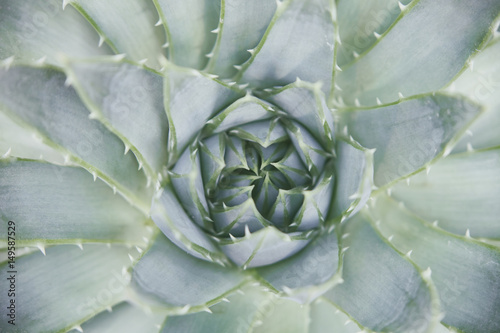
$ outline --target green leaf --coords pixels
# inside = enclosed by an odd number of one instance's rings
[[[405,9],[404,16],[370,50],[336,75],[336,84],[343,90],[337,92],[337,97],[341,97],[346,104],[353,105],[357,98],[362,105],[376,105],[377,99],[384,103],[398,101],[398,93],[408,96],[430,92],[441,88],[459,72],[467,60],[481,45],[491,31],[491,24],[500,12],[500,2],[493,0],[479,0],[471,2],[440,0],[422,0],[413,2]]]
[[[341,282],[340,276],[337,273],[339,265],[339,250],[336,232],[330,232],[319,236],[300,252],[275,264],[263,267],[257,268],[257,272],[276,289],[285,292],[286,297],[302,303],[308,303],[335,285]]]
[[[335,172],[337,176],[336,182],[335,195],[331,208],[331,217],[342,221],[355,214],[364,206],[370,197],[373,185],[373,151],[363,148],[353,141],[349,142],[338,139],[337,144],[335,167]]]
[[[99,37],[85,19],[73,8],[67,7],[64,11],[59,0],[52,0],[42,1],[30,0],[19,2],[13,2],[2,0],[0,4],[1,9],[0,14],[0,38],[2,42],[0,46],[0,59],[5,59],[13,56],[15,61],[32,63],[36,61],[59,65],[58,53],[62,53],[70,56],[91,57],[113,53],[107,46],[98,48]]]
[[[185,150],[173,168],[169,171],[170,179],[174,191],[177,196],[179,201],[186,212],[190,219],[201,227],[211,229],[213,223],[210,218],[208,204],[205,195],[206,191],[202,176],[200,159],[197,146],[193,146]]]
[[[20,225],[16,234],[18,246],[26,245],[37,246],[55,243],[107,242],[122,242],[143,244],[142,237],[147,236],[145,225],[146,217],[139,211],[128,204],[122,197],[113,194],[112,189],[100,180],[94,182],[91,175],[81,168],[57,166],[33,161],[11,159],[13,160],[0,160],[0,198],[1,220],[5,222],[12,220]],[[5,243],[7,239],[7,227],[0,232],[2,236],[0,243]]]
[[[425,277],[410,261],[404,258],[388,244],[384,240],[373,228],[366,217],[361,212],[348,221],[343,227],[341,245],[343,253],[342,275],[344,282],[336,286],[323,296],[332,301],[355,318],[362,325],[375,331],[416,332],[428,332],[437,320],[437,313],[439,306],[435,292],[429,278]]]
[[[211,118],[225,108],[238,99],[242,95],[240,91],[212,78],[206,74],[193,70],[178,68],[169,63],[165,72],[164,95],[165,105],[169,122],[169,141],[168,146],[174,157],[177,158]]]
[[[168,0],[153,0],[159,13],[161,21],[166,29],[169,60],[178,65],[198,69],[202,69],[208,61],[206,54],[208,54],[216,39],[216,35],[209,32],[218,27],[220,10],[220,0],[186,0],[182,1]]]
[[[196,258],[182,250],[166,238],[163,234],[159,234],[151,247],[138,262],[134,268],[132,276],[132,285],[135,291],[146,299],[170,305],[190,308],[197,306],[205,307],[219,302],[224,295],[244,282],[248,278],[235,268],[225,267]]]
[[[234,293],[226,297],[225,302],[220,302],[209,309],[213,313],[201,312],[191,314],[168,317],[161,332],[183,332],[198,333],[211,332],[230,333],[250,332],[252,326],[256,320],[260,320],[267,314],[266,310],[270,307],[274,307],[275,302],[278,300],[273,294],[263,291],[259,288],[251,288],[247,286],[243,288],[239,293]]]
[[[82,326],[82,328],[85,333],[114,333],[118,332],[127,333],[133,333],[137,332],[148,333],[157,333],[165,317],[163,313],[159,313],[147,314],[139,307],[126,302],[122,302],[112,308],[112,312],[106,311],[101,313],[87,321]]]
[[[454,154],[433,165],[428,175],[422,172],[410,178],[410,185],[398,183],[392,190],[392,194],[395,199],[404,202],[405,206],[422,218],[430,222],[438,221],[440,227],[450,232],[463,235],[469,230],[471,236],[476,237],[500,238],[500,226],[497,221],[500,214],[500,207],[497,203],[500,196],[500,149],[470,153]]]
[[[166,185],[157,195],[153,202],[151,213],[151,217],[156,224],[169,239],[175,244],[191,255],[204,260],[214,260],[220,263],[226,262],[227,260],[204,230],[198,226],[183,208],[183,203],[179,201],[175,192],[170,185]]]
[[[412,0],[373,0],[368,2],[360,0],[339,0],[337,3],[337,22],[341,43],[338,44],[337,56],[336,60],[338,65],[342,67],[353,61],[361,54],[369,50],[371,46],[377,42],[378,38],[386,32],[393,23],[397,23],[397,19],[400,15],[402,11],[399,4],[406,5]]]
[[[167,161],[168,121],[163,105],[162,77],[149,70],[145,70],[127,63],[117,63],[111,60],[107,61],[100,60],[99,62],[86,62],[70,61],[67,65],[67,74],[78,93],[93,115],[102,122],[128,145],[151,176],[155,177],[161,172]]]
[[[324,2],[320,0],[287,0],[279,3],[278,8],[266,32],[258,45],[252,52],[252,56],[243,66],[242,70],[235,78],[258,88],[266,88],[278,85],[284,86],[294,81],[298,77],[303,80],[313,82],[322,81],[324,92],[329,93],[330,89],[333,71],[334,47],[334,27],[331,11],[324,6]]]
[[[257,98],[249,94],[248,94],[233,103],[224,110],[208,121],[208,122],[204,129],[206,134],[218,133],[222,133],[232,128],[256,121],[269,119],[276,115],[276,111],[271,104],[263,100]]]
[[[334,305],[329,301],[323,298],[320,298],[310,305],[310,313],[309,333],[360,333],[360,328],[349,316],[342,312]]]
[[[272,299],[275,303],[268,306],[268,308],[263,308],[266,313],[263,319],[258,319],[254,321],[251,332],[256,333],[266,333],[270,332],[283,333],[309,333],[308,328],[309,320],[308,315],[309,306],[300,304],[296,302],[282,299]]]
[[[251,55],[248,51],[256,47],[263,36],[276,10],[276,2],[267,0],[255,0],[251,1],[239,0],[223,0],[219,24],[217,28],[217,39],[210,54],[210,59],[206,69],[223,77],[227,78],[236,74],[236,69],[233,65],[239,65],[246,61]]]
[[[147,0],[109,0],[104,2],[97,0],[66,0],[72,5],[90,22],[101,38],[105,42],[117,53],[126,54],[126,56],[135,61],[144,61],[147,65],[155,68],[159,68],[159,64],[158,59],[163,53],[162,45],[165,39],[165,35],[161,28],[155,26],[158,14],[153,3]]]
[[[479,113],[480,107],[463,99],[432,93],[434,94],[407,99],[396,104],[366,109],[348,109],[341,113],[342,123],[346,125],[350,135],[362,145],[368,148],[375,148],[374,161],[375,172],[374,179],[376,185],[381,186],[408,175],[423,167],[434,158],[443,154],[448,144],[456,140],[460,133]]]
[[[300,123],[307,128],[312,135],[329,151],[333,149],[333,136],[334,132],[333,125],[334,124],[332,114],[326,104],[324,95],[319,86],[301,81],[296,82],[267,94],[263,94],[265,99],[281,108],[287,114],[296,121]]]
[[[269,226],[253,233],[249,233],[243,237],[233,239],[223,240],[219,245],[222,251],[236,264],[244,268],[256,267],[268,265],[289,257],[296,253],[306,246],[312,240],[304,233],[297,232],[285,234],[273,226]]]
[[[310,241],[310,233],[301,233],[297,232],[285,234],[276,228],[269,226],[243,237],[228,241],[222,241],[220,245],[222,250],[233,262],[246,268],[263,266],[274,263],[291,256],[299,251],[307,245]]]
[[[379,196],[374,207],[370,212],[374,220],[380,220],[377,227],[386,239],[390,239],[393,246],[403,253],[410,251],[412,260],[422,268],[430,267],[432,271],[432,279],[438,291],[445,317],[441,321],[447,325],[453,326],[465,332],[498,332],[500,328],[500,299],[497,292],[500,288],[500,251],[496,248],[483,244],[472,239],[450,234],[420,219],[386,196]]]
[[[265,332],[282,333],[306,333],[308,322],[308,307],[279,297],[258,287],[248,288],[241,289],[243,294],[234,294],[227,297],[226,302],[222,302],[209,309],[214,313],[207,313],[203,312],[181,316],[174,316],[167,318],[162,332],[180,332],[201,333],[205,332],[238,333],[242,332],[251,333]]]
[[[65,155],[67,160],[83,167],[100,177],[107,183],[118,190],[130,201],[143,211],[148,211],[151,188],[147,188],[146,178],[142,172],[138,170],[138,162],[132,154],[123,155],[125,148],[123,142],[109,131],[98,121],[89,119],[89,113],[73,89],[64,85],[65,79],[64,74],[48,68],[15,67],[7,71],[0,71],[0,107],[10,117],[21,123],[23,127],[29,129],[42,137],[54,147]]]
[[[60,245],[48,248],[45,257],[42,253],[37,252],[17,258],[15,264],[16,273],[12,273],[6,264],[0,265],[0,288],[5,291],[9,290],[11,282],[7,279],[15,274],[15,297],[2,297],[0,302],[2,309],[7,309],[11,299],[15,299],[16,309],[15,328],[20,331],[27,332],[57,332],[70,330],[106,308],[124,299],[127,288],[129,277],[122,273],[122,268],[130,264],[129,251],[123,246],[110,246],[86,244],[82,250],[73,245]],[[11,331],[13,326],[8,324],[6,316],[0,323],[0,330]]]
[[[43,142],[41,137],[37,136],[31,131],[23,127],[14,121],[1,111],[0,112],[0,154],[5,155],[5,157],[12,156],[23,158],[45,160],[57,164],[64,164],[64,156],[59,152]]]
[[[500,136],[498,130],[500,126],[500,96],[499,92],[500,84],[500,63],[497,57],[500,51],[500,38],[496,37],[485,49],[478,53],[470,62],[470,66],[461,73],[461,75],[445,90],[456,93],[460,93],[477,102],[485,106],[486,110],[471,126],[465,135],[455,148],[453,152],[462,152],[468,149],[479,149],[495,147],[500,145]]]

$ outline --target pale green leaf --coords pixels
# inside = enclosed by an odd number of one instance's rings
[[[9,219],[19,224],[19,228],[16,234],[17,246],[28,245],[34,246],[55,243],[110,242],[143,243],[142,237],[147,236],[145,226],[146,216],[126,202],[121,196],[113,194],[112,189],[100,180],[94,182],[91,174],[81,168],[57,166],[49,164],[26,160],[16,160],[0,160],[0,202],[1,218],[6,224]],[[7,228],[0,231],[1,238],[0,243],[7,242]]]
[[[350,216],[355,214],[365,205],[369,198],[373,187],[373,151],[367,150],[356,143],[339,140],[337,144],[335,167],[335,171],[338,176],[336,180],[335,196],[331,208],[332,218],[339,218],[343,221]]]
[[[408,208],[424,219],[430,222],[438,221],[439,227],[451,232],[463,235],[469,230],[472,237],[500,238],[500,226],[499,222],[500,210],[498,203],[500,196],[500,149],[470,153],[454,154],[433,165],[428,175],[422,172],[410,178],[410,185],[400,183],[391,189],[394,198],[405,203]]]
[[[144,333],[157,333],[159,330],[165,317],[164,313],[155,313],[147,314],[139,307],[126,302],[121,303],[112,307],[111,312],[105,311],[85,322],[82,326],[83,331],[86,333],[135,333],[139,332]]]
[[[241,95],[240,91],[230,87],[200,72],[175,67],[170,63],[165,73],[164,93],[165,105],[169,121],[169,149],[175,157],[178,157],[187,146],[211,118],[233,102],[237,100]]]
[[[45,160],[57,164],[64,164],[64,156],[59,152],[43,142],[41,137],[29,130],[23,127],[14,121],[0,110],[0,156],[5,155],[6,158],[8,155],[23,158]]]
[[[200,156],[195,145],[185,150],[173,168],[169,172],[170,178],[174,191],[183,207],[190,219],[201,227],[206,227],[210,230],[211,224],[207,200],[205,196],[205,184],[203,181],[201,168],[205,166],[200,162]]]
[[[225,260],[224,256],[203,229],[198,226],[183,208],[182,204],[177,197],[175,192],[170,185],[166,185],[154,200],[151,211],[151,217],[156,224],[170,240],[185,251],[194,256],[206,260]]]
[[[167,35],[169,60],[178,65],[198,69],[202,69],[209,59],[206,56],[210,51],[216,39],[216,34],[209,32],[217,28],[219,22],[220,6],[220,0],[185,0],[181,1],[171,0],[153,0],[160,14],[161,21],[164,25]]]
[[[248,51],[256,47],[264,34],[276,10],[276,1],[268,0],[255,0],[251,1],[243,0],[222,0],[222,5],[219,25],[217,39],[211,53],[210,59],[206,69],[223,77],[229,77],[234,75],[237,71],[234,65],[240,65],[248,59],[251,55]]]
[[[256,121],[269,119],[276,115],[276,111],[268,102],[259,99],[251,95],[247,94],[247,95],[239,99],[214,117],[209,121],[204,130],[208,133],[222,133],[232,128]]]
[[[196,258],[182,250],[166,238],[163,234],[159,234],[151,247],[134,267],[132,278],[132,287],[143,297],[165,304],[183,307],[202,306],[211,305],[219,301],[226,293],[242,284],[247,279],[245,275],[235,268],[225,267]]]
[[[259,230],[247,236],[239,238],[233,241],[232,240],[222,241],[220,244],[221,250],[237,265],[245,267],[257,267],[272,264],[283,259],[287,258],[296,253],[306,246],[311,240],[297,232],[286,234],[274,227],[270,226]]]
[[[343,257],[342,276],[344,282],[327,292],[325,296],[355,318],[362,325],[375,331],[412,332],[427,332],[436,320],[438,308],[437,297],[429,279],[424,279],[420,271],[410,262],[393,249],[373,228],[363,213],[359,213],[344,225],[341,244],[344,253]],[[421,238],[413,236],[416,240]]]
[[[262,40],[253,51],[253,55],[244,65],[242,71],[238,74],[237,78],[258,88],[265,88],[278,85],[286,85],[294,81],[298,77],[303,80],[313,82],[322,81],[324,93],[330,91],[333,70],[334,48],[334,26],[331,13],[321,0],[289,0],[281,2]]]
[[[397,23],[397,18],[400,17],[401,11],[399,4],[407,5],[412,0],[372,0],[368,2],[361,0],[339,0],[337,3],[337,23],[341,42],[338,46],[336,57],[337,64],[341,67],[349,63],[362,53],[369,50],[372,45],[376,43],[379,36],[383,34],[393,23]]]
[[[351,318],[341,311],[329,301],[323,298],[321,298],[310,305],[310,314],[309,333],[359,333],[360,329],[355,322],[353,322]]]
[[[51,0],[41,1],[31,0],[14,2],[2,0],[0,4],[0,41],[0,59],[5,59],[13,56],[15,61],[34,63],[38,61],[59,65],[58,53],[62,53],[70,56],[89,57],[113,53],[107,46],[98,47],[99,37],[92,27],[74,8],[68,7],[63,11],[61,0]]]
[[[339,262],[337,234],[334,231],[320,236],[314,240],[304,249],[298,253],[275,264],[256,269],[258,273],[277,290],[285,291],[286,297],[293,299],[302,303],[307,303],[317,297],[341,281],[336,274],[338,270]]]
[[[266,308],[262,308],[265,313],[264,318],[260,319],[256,318],[253,324],[251,332],[256,333],[266,333],[270,332],[279,333],[309,333],[308,329],[309,319],[309,305],[303,305],[296,302],[283,299],[275,299],[271,298],[271,302],[275,302],[269,304]]]
[[[226,297],[226,301],[217,304],[210,308],[211,313],[203,312],[177,316],[172,316],[168,317],[161,332],[167,333],[174,332],[179,332],[202,333],[208,332],[231,333],[248,333],[256,320],[261,320],[267,316],[267,311],[271,306],[274,311],[274,305],[279,299],[272,294],[261,290],[258,288],[252,288],[247,286],[241,289],[241,293],[234,293]]]
[[[99,121],[89,119],[89,113],[73,89],[64,85],[65,77],[62,73],[48,68],[15,67],[5,71],[0,71],[0,107],[10,117],[21,123],[23,127],[29,129],[42,137],[54,147],[61,151],[70,161],[84,167],[124,194],[127,199],[134,202],[140,209],[146,211],[150,205],[148,197],[151,190],[146,187],[146,178],[142,171],[138,171],[138,162],[132,154],[123,155],[125,147],[118,137],[109,132]]]
[[[0,303],[2,308],[6,310],[11,298],[15,299],[16,311],[15,328],[20,332],[64,332],[83,322],[102,310],[124,299],[129,279],[126,274],[122,274],[122,268],[130,264],[129,251],[123,246],[115,245],[109,248],[104,245],[85,244],[82,250],[73,245],[60,245],[48,248],[45,256],[39,251],[17,258],[15,264],[15,273],[5,264],[0,267],[0,288],[6,292],[10,285],[9,277],[14,274],[16,288],[15,297],[2,297]],[[0,330],[8,332],[14,327],[7,322],[5,314],[0,323]]]
[[[479,113],[480,107],[463,99],[437,94],[433,94],[405,100],[397,104],[365,109],[348,109],[341,113],[342,121],[347,127],[349,134],[363,146],[369,148],[375,148],[374,159],[375,174],[374,179],[376,185],[381,186],[417,171],[437,156],[443,153],[449,143],[458,137],[464,129]]]
[[[109,0],[105,1],[93,0],[68,0],[91,24],[108,45],[117,53],[124,54],[132,60],[137,61],[145,60],[147,65],[155,68],[159,68],[159,58],[164,53],[162,47],[165,41],[165,35],[161,28],[154,25],[158,20],[158,14],[153,3],[147,0]]]
[[[406,253],[411,250],[411,259],[422,268],[430,267],[432,274],[432,279],[437,288],[445,316],[442,320],[444,324],[453,326],[465,332],[500,332],[500,299],[497,294],[500,289],[500,250],[467,238],[450,234],[422,220],[403,208],[396,202],[385,196],[379,196],[375,206],[370,212],[374,219],[379,220],[378,228],[385,238],[391,239],[391,243],[401,252]]]
[[[468,149],[479,149],[495,147],[500,145],[500,135],[498,129],[500,126],[500,63],[497,56],[500,52],[500,38],[495,38],[485,49],[480,52],[471,60],[469,68],[465,69],[461,74],[447,89],[448,91],[463,94],[469,98],[485,106],[486,110],[472,125],[467,132],[454,149],[455,152],[462,152]]]
[[[203,312],[181,316],[168,317],[161,332],[179,332],[202,333],[209,332],[232,333],[258,333],[262,332],[285,333],[306,333],[308,322],[308,306],[303,306],[295,302],[280,298],[270,292],[262,291],[260,287],[244,287],[241,295],[236,293],[227,297],[226,302],[221,302],[210,309],[212,313]]]
[[[405,16],[374,45],[372,49],[335,76],[335,83],[343,90],[337,92],[337,97],[341,96],[346,104],[353,105],[357,98],[362,105],[376,105],[377,99],[384,103],[398,101],[398,92],[405,96],[409,96],[433,91],[446,85],[461,69],[467,60],[483,42],[492,30],[490,26],[500,11],[500,2],[496,0],[459,1],[439,0],[421,0],[411,4],[405,11]]]
[[[300,123],[307,128],[317,141],[323,145],[326,150],[331,150],[333,146],[333,119],[331,111],[327,107],[324,94],[317,85],[313,85],[306,82],[298,81],[283,88],[263,95],[265,99],[281,108],[284,112],[296,121]]]
[[[161,76],[151,71],[142,69],[127,63],[119,63],[102,60],[98,62],[68,62],[67,67],[67,73],[80,96],[91,112],[105,124],[110,130],[116,134],[128,145],[150,174],[156,176],[161,172],[167,161],[168,120],[163,105],[163,81]]]

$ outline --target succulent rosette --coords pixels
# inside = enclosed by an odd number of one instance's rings
[[[374,0],[251,0],[125,0],[1,1],[0,6],[0,215],[2,221],[0,279],[2,317],[1,332],[332,332],[500,332],[500,135],[499,0]]]

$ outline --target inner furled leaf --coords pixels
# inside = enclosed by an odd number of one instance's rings
[[[374,180],[377,186],[381,186],[417,171],[437,156],[443,153],[446,148],[456,140],[466,127],[480,112],[480,107],[462,98],[457,98],[434,93],[430,95],[426,95],[408,99],[392,105],[363,109],[346,109],[340,113],[342,125],[347,126],[348,133],[363,146],[376,149],[374,156],[375,168]]]
[[[155,27],[158,15],[153,3],[147,0],[109,0],[105,1],[93,0],[68,0],[94,27],[104,41],[117,53],[123,53],[132,60],[137,61],[141,61],[145,60],[147,65],[154,68],[160,68],[158,60],[163,53],[162,45],[165,39],[164,33],[161,28]]]
[[[161,76],[127,63],[101,62],[69,62],[67,66],[68,75],[79,94],[93,115],[101,120],[109,129],[120,137],[131,148],[150,176],[156,177],[167,163],[168,120],[163,105],[163,80]]]
[[[64,164],[64,158],[62,154],[43,142],[41,137],[36,135],[31,131],[18,124],[1,111],[0,112],[0,156],[12,156],[31,159],[36,159],[48,161],[57,164]]]
[[[500,226],[499,222],[500,208],[498,204],[500,196],[500,149],[471,152],[470,153],[454,154],[433,165],[428,175],[422,172],[410,178],[410,185],[400,183],[391,189],[394,198],[405,203],[408,208],[429,222],[438,221],[438,226],[448,231],[462,235],[468,232],[474,237],[496,238],[500,240]]]
[[[276,10],[276,2],[268,0],[255,0],[251,1],[243,0],[222,0],[222,5],[220,21],[217,30],[217,40],[210,54],[210,59],[206,69],[225,78],[232,76],[237,72],[236,66],[240,65],[248,59],[251,55],[249,51],[257,46],[265,32]]]
[[[335,187],[333,163],[328,163],[325,167],[325,171],[319,179],[317,184],[313,187],[302,192],[304,199],[302,204],[294,219],[292,226],[296,224],[298,228],[292,227],[291,230],[303,231],[312,229],[324,224],[329,216],[332,203],[335,199]]]
[[[285,120],[282,122],[285,124],[290,141],[301,159],[304,166],[306,166],[312,178],[312,182],[315,183],[329,158],[334,154],[332,150],[325,151],[318,141],[311,134],[308,129],[298,123]],[[328,142],[328,139],[323,140]],[[297,167],[301,166],[294,166]]]
[[[323,296],[332,301],[355,318],[361,325],[378,332],[382,331],[403,332],[428,332],[436,321],[439,309],[436,293],[429,279],[424,278],[419,270],[410,262],[391,247],[373,228],[366,217],[361,212],[346,223],[343,228],[341,246],[344,250],[342,272],[343,283],[336,286]]]
[[[16,234],[17,245],[43,246],[44,244],[61,243],[106,242],[112,243],[121,242],[143,244],[142,237],[147,236],[145,225],[146,217],[137,210],[129,205],[122,197],[113,194],[113,190],[100,180],[94,182],[91,175],[81,168],[57,166],[33,161],[12,159],[0,161],[0,186],[3,190],[0,194],[0,218],[6,223],[10,220],[18,222],[21,226]],[[1,243],[6,242],[7,237],[4,230],[0,234],[6,235],[2,239]]]
[[[42,1],[32,0],[11,2],[7,0],[0,0],[0,41],[0,59],[5,59],[13,56],[15,61],[32,63],[37,62],[44,62],[59,65],[58,53],[63,53],[71,56],[88,57],[110,54],[113,52],[106,46],[98,47],[99,37],[89,23],[74,9],[69,7],[63,10],[60,0],[50,0]]]
[[[491,31],[491,24],[500,11],[500,2],[495,0],[460,1],[440,0],[421,0],[415,4],[403,18],[382,38],[377,42],[369,52],[363,55],[336,75],[336,83],[342,90],[337,90],[337,102],[341,104],[338,98],[342,98],[345,103],[352,105],[358,100],[363,105],[376,105],[378,98],[383,104],[399,100],[398,93],[409,96],[434,91],[444,86],[457,74],[470,56],[479,48]]]
[[[220,0],[185,0],[181,1],[173,0],[153,0],[158,10],[161,21],[164,25],[167,36],[168,53],[170,61],[178,65],[198,69],[202,69],[206,64],[208,60],[206,56],[210,51],[216,39],[216,35],[210,32],[217,28],[219,22],[220,6]]]
[[[240,204],[228,207],[223,202],[223,205],[214,207],[212,210],[212,215],[214,222],[215,232],[219,235],[229,236],[228,234],[238,237],[243,237],[247,228],[249,232],[254,232],[261,229],[266,226],[270,225],[270,222],[265,219],[261,214],[259,208],[256,207],[256,202],[250,197],[251,186],[250,189],[243,188],[247,193],[244,192],[240,197],[249,198]],[[232,203],[232,201],[228,201],[228,205]]]
[[[496,37],[481,53],[478,53],[470,62],[469,68],[465,69],[461,74],[447,89],[448,91],[463,94],[473,100],[485,106],[486,110],[472,125],[467,133],[457,145],[453,152],[462,152],[468,149],[478,149],[494,147],[500,145],[500,135],[498,130],[500,127],[500,63],[497,58],[500,53],[500,38]]]
[[[101,178],[107,183],[118,190],[130,201],[143,211],[147,211],[150,204],[151,188],[146,188],[147,182],[143,172],[138,170],[138,164],[133,154],[124,154],[125,147],[122,141],[110,132],[99,121],[89,119],[89,113],[73,89],[65,86],[65,75],[52,69],[46,68],[14,67],[6,71],[0,71],[0,105],[9,117],[16,119],[26,127],[43,137],[56,148],[64,153],[68,160],[85,168],[90,172]]]
[[[93,316],[125,298],[130,277],[121,270],[130,264],[129,254],[138,255],[135,250],[130,251],[124,246],[113,245],[109,248],[104,245],[86,244],[82,250],[73,245],[59,245],[46,249],[46,257],[38,251],[16,259],[17,274],[14,274],[17,288],[15,297],[16,311],[15,329],[24,332],[67,332]],[[5,264],[0,267],[0,288],[7,291],[10,285],[8,268]],[[2,331],[11,331],[12,327],[6,320],[1,320],[0,327]],[[1,297],[0,302],[2,308],[7,309],[10,303],[8,297]]]
[[[191,70],[179,68],[169,63],[165,72],[164,89],[164,96],[165,106],[169,122],[169,139],[168,146],[172,156],[172,162],[176,159],[212,117],[226,107],[243,95],[239,90],[226,85],[219,81],[212,78],[206,74]]]
[[[337,64],[341,67],[348,64],[375,44],[380,36],[386,32],[392,24],[394,24],[401,13],[403,7],[399,4],[407,5],[413,0],[372,0],[368,2],[361,0],[339,0],[337,3],[337,23],[341,42],[338,46],[336,58]]]
[[[258,88],[266,88],[279,85],[283,86],[295,81],[298,76],[303,80],[313,82],[321,81],[323,85],[323,91],[329,93],[332,79],[334,52],[334,27],[331,11],[324,6],[324,2],[320,0],[288,0],[279,3],[278,9],[261,41],[256,48],[252,50],[252,57],[244,64],[241,72],[235,78]]]
[[[457,328],[461,331],[478,333],[485,332],[500,332],[500,299],[497,294],[500,289],[500,250],[493,248],[468,238],[452,235],[423,221],[386,196],[377,197],[376,206],[370,212],[374,220],[380,221],[377,226],[381,233],[400,251],[404,253],[411,251],[411,259],[422,268],[430,267],[432,271],[432,278],[438,291],[444,313],[443,323]]]
[[[168,240],[163,234],[159,234],[151,247],[134,267],[132,278],[132,286],[140,295],[154,302],[183,307],[187,306],[188,308],[198,306],[202,307],[209,306],[220,301],[227,293],[243,284],[249,278],[240,271],[234,268],[225,267],[195,258]]]
[[[108,310],[101,313],[85,322],[82,326],[82,330],[86,333],[134,333],[138,332],[145,333],[156,333],[164,320],[165,314],[161,311],[157,311],[153,313],[147,313],[140,307],[126,302],[122,302]]]

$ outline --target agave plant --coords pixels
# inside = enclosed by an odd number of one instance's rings
[[[0,219],[2,332],[313,332],[500,332],[500,121],[499,0],[252,0],[86,0],[0,1]]]

